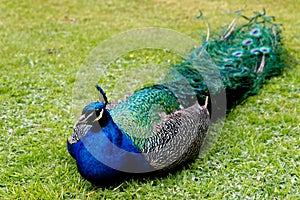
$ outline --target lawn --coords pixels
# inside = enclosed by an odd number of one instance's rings
[[[1,104],[0,115],[1,134],[0,145],[0,199],[169,199],[299,199],[300,195],[300,81],[300,65],[295,63],[280,76],[270,79],[258,95],[250,97],[245,103],[236,107],[223,122],[215,126],[213,132],[219,136],[209,152],[200,157],[188,168],[171,173],[163,177],[149,177],[142,179],[130,179],[119,185],[103,188],[94,186],[83,179],[77,171],[75,162],[68,153],[66,147],[66,139],[71,134],[75,118],[71,115],[72,109],[73,88],[76,82],[76,73],[94,48],[103,41],[127,30],[146,27],[162,27],[177,31],[199,41],[199,34],[205,33],[206,27],[204,21],[195,20],[200,8],[213,29],[229,24],[234,17],[234,11],[243,9],[246,16],[266,8],[268,14],[276,16],[276,22],[283,24],[283,33],[286,49],[298,62],[300,57],[300,17],[298,0],[281,1],[277,0],[253,1],[227,0],[200,1],[190,0],[182,2],[173,0],[147,1],[96,1],[49,1],[37,0],[15,1],[1,0],[0,5],[0,97]],[[127,56],[141,63],[148,59],[153,63],[161,63],[169,56],[159,51],[138,51]],[[113,92],[110,88],[107,93],[113,98]]]

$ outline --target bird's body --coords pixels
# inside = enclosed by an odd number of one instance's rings
[[[206,41],[201,48],[196,48],[182,63],[171,66],[182,75],[177,80],[158,85],[154,85],[140,89],[124,100],[109,109],[105,92],[98,85],[97,88],[104,98],[104,102],[94,102],[87,105],[82,111],[82,115],[76,123],[71,138],[67,141],[69,153],[76,159],[78,169],[82,176],[93,183],[101,183],[117,179],[123,173],[144,173],[159,170],[167,170],[181,165],[197,157],[208,132],[210,121],[210,115],[205,97],[217,94],[223,89],[227,92],[228,110],[250,95],[255,94],[266,78],[279,74],[284,66],[281,55],[280,30],[279,25],[272,23],[272,19],[264,14],[257,14],[246,23],[235,27],[233,22],[222,35]],[[209,89],[204,77],[208,75],[213,79],[217,69],[222,81],[214,85],[213,89]],[[187,81],[191,90],[187,91],[184,84],[180,84],[180,78]],[[214,66],[211,70],[207,68]],[[216,64],[208,63],[212,61]]]
[[[83,109],[82,116],[75,124],[73,134],[68,141],[68,149],[70,153],[76,160],[78,169],[82,176],[91,182],[96,183],[106,182],[120,177],[122,173],[144,173],[176,167],[180,163],[188,161],[197,156],[208,129],[209,123],[209,114],[205,106],[201,107],[197,104],[185,109],[180,110],[180,106],[175,95],[164,86],[156,85],[139,90],[125,101],[117,105],[111,110],[107,110],[102,102],[94,102],[89,104]]]

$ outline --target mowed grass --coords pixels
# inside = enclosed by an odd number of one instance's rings
[[[242,8],[248,16],[264,7],[270,15],[276,16],[276,22],[283,24],[283,36],[287,50],[298,62],[300,55],[300,15],[298,11],[298,0],[276,1],[272,0],[260,1],[219,0],[209,1],[130,1],[45,1],[40,0],[12,1],[2,0],[0,4],[0,99],[1,103],[0,116],[1,133],[0,146],[0,199],[155,199],[300,199],[300,101],[300,65],[294,64],[280,76],[272,78],[262,89],[259,94],[250,98],[231,112],[222,125],[217,125],[213,133],[220,135],[209,152],[195,161],[191,166],[162,177],[149,177],[142,179],[130,179],[119,185],[103,188],[93,186],[82,178],[77,171],[75,162],[68,153],[66,147],[66,139],[71,133],[75,119],[71,117],[72,92],[76,79],[76,73],[85,59],[96,46],[104,40],[129,29],[148,27],[162,27],[171,29],[187,35],[195,39],[199,39],[197,33],[206,30],[205,23],[194,19],[201,8],[213,29],[230,23],[234,16],[233,12]],[[149,56],[155,61],[164,60],[165,55],[156,55],[151,51]],[[142,62],[144,58],[138,57],[138,61]],[[113,95],[112,91],[107,92]]]

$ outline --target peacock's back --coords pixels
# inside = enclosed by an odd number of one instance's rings
[[[180,164],[193,159],[198,155],[202,144],[208,131],[209,121],[209,114],[206,105],[200,106],[197,101],[192,106],[185,108],[180,104],[180,100],[176,94],[176,91],[171,91],[168,87],[161,85],[155,85],[137,91],[125,101],[120,103],[109,111],[114,121],[123,132],[130,137],[133,142],[151,165],[156,169],[167,169],[178,166]]]

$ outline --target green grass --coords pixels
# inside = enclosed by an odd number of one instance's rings
[[[300,199],[300,117],[300,65],[294,65],[281,76],[272,78],[259,94],[248,99],[244,104],[237,107],[226,119],[223,126],[217,127],[215,132],[220,134],[218,140],[208,153],[194,162],[189,169],[184,169],[165,177],[126,181],[118,187],[98,188],[83,180],[77,171],[75,162],[68,154],[66,147],[66,139],[71,133],[75,119],[71,117],[72,91],[76,78],[76,72],[89,54],[100,42],[126,30],[145,27],[164,27],[183,33],[197,40],[197,32],[205,29],[205,24],[193,19],[201,9],[214,28],[226,25],[231,21],[235,10],[244,9],[246,15],[265,7],[270,15],[275,15],[278,22],[284,25],[283,34],[287,50],[299,61],[300,53],[300,15],[297,8],[298,0],[277,1],[273,0],[247,2],[238,0],[188,1],[183,2],[163,0],[159,1],[111,1],[104,3],[93,1],[12,1],[2,0],[0,4],[0,99],[1,103],[0,116],[1,133],[0,146],[0,199],[93,199],[97,198],[110,199],[196,199],[200,198],[217,199]],[[164,60],[165,56],[150,54],[154,61]],[[137,56],[137,60],[143,63],[143,58]]]

